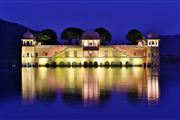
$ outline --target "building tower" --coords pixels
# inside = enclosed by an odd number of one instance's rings
[[[27,31],[27,32],[23,34],[23,38],[21,39],[22,43],[22,47],[21,58],[22,66],[26,66],[30,67],[28,66],[33,66],[35,62],[35,49],[36,41],[33,34],[29,31]]]
[[[83,57],[88,58],[89,62],[90,60],[89,64],[90,66],[92,61],[90,61],[92,57],[93,58],[99,57],[99,53],[100,41],[101,39],[99,33],[92,31],[87,31],[83,33],[81,39],[81,45],[83,49]]]
[[[147,44],[147,50],[148,48],[147,52],[148,58],[148,63],[152,65],[153,66],[159,66],[159,42],[160,40],[157,34],[155,33],[150,33],[149,35],[148,33]]]

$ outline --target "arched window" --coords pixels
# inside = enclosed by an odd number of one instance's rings
[[[28,46],[29,45],[29,41],[26,41],[26,45]]]
[[[90,47],[93,46],[92,42],[90,42],[89,45]]]
[[[154,45],[154,41],[152,41],[152,45]]]
[[[96,60],[94,63],[94,67],[98,67],[98,62]]]
[[[93,62],[90,61],[89,64],[90,68],[91,67],[93,66]]]
[[[83,67],[87,67],[88,66],[88,62],[85,61],[83,65],[85,66]]]

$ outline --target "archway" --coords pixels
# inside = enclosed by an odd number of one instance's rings
[[[59,67],[64,67],[65,65],[65,64],[62,60],[59,65],[61,66]]]
[[[104,65],[106,66],[104,67],[109,67],[109,65],[110,65],[108,61],[106,61]]]
[[[87,65],[89,64],[85,61],[83,65],[85,67],[89,66]]]
[[[71,64],[68,60],[68,62],[66,62],[66,66],[69,67],[71,66]]]
[[[123,66],[121,60],[119,63],[120,68],[121,67]]]
[[[129,67],[129,63],[130,62],[126,61],[125,66],[128,67]]]
[[[76,67],[78,64],[78,62],[77,64],[74,60],[72,63],[72,67]]]
[[[130,62],[126,61],[125,66],[128,67],[132,66],[132,64]]]
[[[45,63],[47,64],[44,66],[49,67],[49,63]]]
[[[29,46],[29,41],[28,42],[27,40],[26,45]]]
[[[51,65],[52,67],[56,67],[56,62],[54,60]]]
[[[89,63],[89,67],[93,67],[93,62],[90,61]]]
[[[79,67],[82,67],[82,63],[80,61],[79,63]]]
[[[117,66],[116,62],[114,61],[111,62],[111,67],[113,67]]]
[[[98,67],[98,62],[96,60],[94,63],[94,67]]]

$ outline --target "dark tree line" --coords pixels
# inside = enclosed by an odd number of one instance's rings
[[[47,45],[51,45],[58,44],[58,42],[57,37],[58,39],[56,32],[54,30],[50,29],[47,29],[43,30],[36,34],[36,39],[38,42],[42,42],[42,44]]]
[[[132,29],[131,31],[130,29],[126,36],[126,38],[130,43],[132,45],[137,45],[137,41],[140,40],[144,40],[145,38],[142,33],[138,30],[136,29]]]
[[[67,42],[68,40],[68,44],[71,45],[72,45],[72,41],[74,38],[75,42],[76,40],[75,45],[79,45],[80,39],[84,31],[85,30],[79,29],[81,28],[70,27],[69,28],[65,28],[61,34],[61,40],[64,40],[65,41],[64,44],[67,44],[66,40]],[[101,28],[96,28],[94,31],[98,33],[99,33],[99,34],[101,38],[101,44],[105,44],[106,42],[110,42],[112,39],[111,33],[107,30],[105,28],[99,27]]]
[[[72,41],[75,40],[75,45],[79,45],[80,44],[80,40],[82,35],[84,31],[85,30],[79,29],[81,28],[71,27],[67,27],[69,28],[65,28],[61,34],[60,39],[64,41],[63,45],[64,44],[72,45],[73,44]],[[36,39],[39,43],[40,42],[45,45],[50,45],[59,44],[58,39],[58,37],[55,31],[51,29],[46,29],[41,31],[36,34]],[[136,45],[138,40],[142,40],[145,39],[143,35],[139,30],[133,29],[129,31],[128,32],[126,36],[127,41],[128,40],[130,44],[135,45]],[[100,27],[93,30],[98,33],[100,33],[99,34],[101,38],[101,45],[103,45],[107,44],[112,40],[112,36],[110,32],[106,29],[102,27]]]
[[[83,32],[84,32],[84,30],[77,28],[73,27],[69,27],[69,28],[64,29],[62,33],[61,34],[61,40],[64,40],[65,41],[64,44],[68,44],[66,42],[67,40],[69,45],[72,45],[72,41],[73,39],[76,40],[76,43],[74,44],[78,45]]]
[[[94,31],[98,33],[99,33],[99,34],[101,38],[101,44],[106,44],[106,43],[111,41],[112,40],[112,36],[110,32],[104,28],[100,27],[101,28],[96,28]]]

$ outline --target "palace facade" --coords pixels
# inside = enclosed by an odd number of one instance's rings
[[[22,42],[22,66],[51,66],[49,65],[58,66],[111,66],[158,66],[159,64],[159,39],[157,35],[155,34],[149,34],[146,40],[139,40],[137,45],[101,45],[101,39],[100,35],[96,32],[90,32],[88,31],[83,33],[80,41],[80,45],[43,45],[39,42],[37,42],[33,34],[28,31],[23,35]]]

